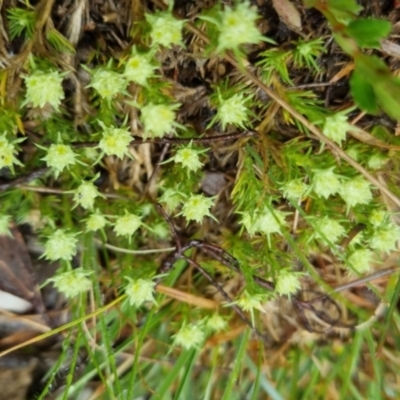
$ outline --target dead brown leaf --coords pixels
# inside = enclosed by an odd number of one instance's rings
[[[0,236],[0,290],[21,298],[31,303],[34,310],[40,314],[44,314],[45,310],[40,291],[37,286],[36,280],[34,276],[31,260],[23,238],[16,226],[12,226],[10,229],[12,236],[4,235]]]
[[[349,62],[338,72],[331,78],[329,82],[332,83],[334,83],[338,81],[344,77],[348,76],[354,69],[354,64],[353,62]]]
[[[376,138],[372,135],[364,130],[358,128],[356,129],[348,131],[350,135],[361,142],[365,143],[369,145],[377,147],[391,150],[396,151],[400,151],[400,146],[398,146],[387,144]]]
[[[272,4],[280,19],[288,28],[298,32],[302,29],[302,25],[300,13],[290,0],[272,0]]]

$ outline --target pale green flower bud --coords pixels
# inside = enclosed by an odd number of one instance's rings
[[[371,212],[371,213],[368,220],[370,224],[374,226],[374,227],[378,227],[387,222],[389,216],[387,212],[383,210],[378,210],[376,209]]]
[[[45,249],[44,253],[44,257],[50,261],[63,260],[71,260],[77,251],[76,247],[77,239],[75,238],[76,234],[67,233],[63,230],[59,229],[54,232],[48,239],[44,246]]]
[[[13,145],[9,144],[9,145],[0,147],[0,169],[6,167],[11,167],[14,163],[18,162],[14,155],[17,151]]]
[[[266,312],[264,305],[267,301],[269,297],[267,294],[250,294],[246,289],[241,295],[239,299],[230,304],[236,304],[244,311],[250,313],[252,323],[254,326],[254,311],[256,310],[260,311],[264,313]]]
[[[382,226],[377,228],[374,232],[372,236],[369,241],[369,244],[372,249],[377,250],[383,252],[389,252],[397,249],[397,242],[400,238],[400,228],[392,224],[387,224],[386,226]]]
[[[61,74],[57,71],[47,72],[36,70],[29,75],[24,77],[26,88],[26,99],[24,104],[31,103],[35,107],[43,108],[48,102],[54,109],[58,110],[62,100],[65,96],[62,86],[62,82],[65,74]]]
[[[245,212],[243,213],[242,214],[242,218],[240,222],[243,225],[250,236],[254,236],[259,230],[259,226],[258,219],[256,213]]]
[[[352,267],[355,271],[361,274],[369,272],[371,268],[371,264],[374,254],[371,250],[367,249],[361,249],[353,252],[347,259],[347,264]]]
[[[323,217],[314,222],[315,231],[313,235],[316,239],[320,239],[323,243],[331,243],[336,244],[339,239],[344,236],[346,232],[344,227],[337,221],[327,217]]]
[[[248,212],[243,213],[243,217],[241,222],[251,236],[258,232],[268,236],[274,233],[278,233],[281,234],[281,226],[286,225],[285,218],[288,213],[283,212],[275,209],[272,211],[267,207],[265,207],[262,212],[252,214]]]
[[[217,313],[213,313],[210,317],[206,318],[205,324],[205,328],[207,332],[220,332],[227,329],[228,327],[226,320]]]
[[[134,234],[140,227],[142,225],[141,218],[138,216],[130,213],[126,213],[124,216],[120,216],[116,221],[113,229],[117,236],[130,236]]]
[[[123,75],[130,81],[132,81],[142,86],[146,85],[148,79],[153,76],[156,67],[151,63],[151,59],[149,55],[145,54],[138,53],[133,46],[131,57],[127,61],[125,65],[125,69]]]
[[[91,280],[87,276],[93,272],[83,270],[82,268],[78,268],[73,270],[58,274],[54,277],[48,280],[48,282],[52,282],[57,290],[68,298],[73,298],[77,296],[90,290],[92,286]]]
[[[175,120],[175,109],[179,107],[179,104],[173,104],[169,105],[165,104],[160,104],[156,105],[151,103],[141,108],[141,115],[140,119],[143,124],[144,128],[144,132],[143,137],[145,138],[150,137],[155,138],[162,137],[166,134],[173,133],[176,125]]]
[[[199,155],[207,150],[195,150],[190,146],[186,146],[188,147],[181,148],[177,151],[175,155],[172,159],[175,163],[180,163],[185,168],[189,171],[193,171],[194,172],[201,168],[203,164],[200,160]]]
[[[92,162],[98,159],[99,155],[97,148],[93,147],[87,147],[83,149],[83,157],[84,157],[90,161]]]
[[[102,138],[100,141],[98,146],[101,151],[108,156],[114,155],[119,158],[123,158],[124,156],[129,154],[129,147],[132,137],[130,133],[127,129],[108,127],[102,124],[103,129],[104,129]]]
[[[13,155],[18,152],[14,144],[16,142],[11,142],[7,139],[6,134],[2,134],[4,135],[0,135],[0,169],[5,167],[9,168],[13,168],[13,164],[22,165],[22,163]]]
[[[102,196],[99,192],[96,186],[91,182],[83,182],[74,192],[75,194],[73,198],[77,205],[81,205],[85,209],[91,209],[94,205],[94,201],[97,196]]]
[[[275,233],[281,234],[281,227],[287,224],[285,220],[287,214],[290,214],[274,209],[272,211],[266,207],[259,217],[259,231],[265,235],[269,235]]]
[[[310,69],[314,68],[318,72],[320,69],[315,60],[321,53],[326,51],[323,40],[320,38],[310,41],[298,40],[296,44],[296,48],[294,52],[294,64],[297,66],[302,67],[306,66]]]
[[[98,68],[94,73],[92,77],[91,82],[87,87],[93,87],[102,98],[110,100],[115,96],[124,92],[127,85],[127,82],[123,76],[113,71],[102,68]]]
[[[315,192],[319,197],[327,198],[331,195],[335,194],[339,191],[341,184],[340,180],[338,175],[333,172],[334,168],[322,170],[317,170],[313,171],[314,173],[312,180],[312,185]]]
[[[72,149],[71,146],[62,144],[52,144],[49,148],[46,155],[43,159],[48,167],[52,168],[55,172],[56,177],[62,172],[64,168],[68,168],[70,165],[74,165],[77,161],[76,159],[77,155]]]
[[[210,212],[210,208],[213,207],[214,203],[213,198],[208,198],[200,194],[198,195],[193,195],[186,200],[183,206],[182,211],[179,215],[183,215],[187,221],[193,220],[199,223],[203,221],[204,217],[208,216],[214,218]]]
[[[90,215],[86,221],[86,229],[89,231],[96,231],[104,228],[107,224],[107,220],[104,215],[101,214],[97,212],[91,215]]]
[[[132,279],[128,277],[124,277],[129,281],[125,287],[125,291],[129,304],[137,308],[141,306],[144,302],[155,302],[154,296],[153,296],[155,284],[152,280],[146,279]]]
[[[181,192],[171,188],[167,188],[159,198],[158,201],[165,206],[168,212],[172,212],[184,201],[184,197]]]
[[[251,294],[246,290],[245,290],[237,301],[234,302],[234,304],[237,304],[242,310],[247,312],[251,312],[255,310],[258,310],[262,312],[266,312],[266,311],[263,305],[268,299],[268,296],[265,294]]]
[[[299,40],[296,46],[296,51],[300,53],[300,55],[304,57],[302,58],[307,58],[310,56],[314,55],[315,47],[313,43],[317,41],[308,41],[310,42]],[[321,42],[321,46],[317,54],[318,56],[321,51],[324,51],[323,43],[320,38],[316,40]],[[302,66],[304,65],[299,65]]]
[[[236,49],[241,45],[247,43],[252,43],[256,44],[263,40],[263,38],[256,26],[256,22],[259,17],[255,8],[251,7],[248,1],[244,1],[244,2],[237,4],[235,8],[225,7],[225,10],[221,14],[221,22],[216,26],[220,32],[218,39],[217,53],[227,49]]]
[[[174,343],[173,341],[174,346],[178,346],[186,349],[197,348],[204,342],[205,338],[205,334],[202,328],[197,324],[188,324],[184,323],[178,332],[174,336]]]
[[[342,141],[346,139],[346,132],[353,127],[347,122],[347,116],[341,113],[337,113],[332,116],[324,118],[325,120],[322,131],[325,136],[337,143],[341,145]]]
[[[383,167],[389,160],[390,159],[383,154],[377,153],[378,154],[374,154],[368,159],[367,164],[369,168],[373,170],[377,170]]]
[[[158,238],[162,239],[166,239],[170,237],[170,231],[167,226],[163,223],[159,223],[152,226],[152,233]]]
[[[308,190],[309,190],[309,186],[302,181],[302,179],[294,179],[287,183],[282,187],[283,195],[285,198],[297,200],[300,199],[307,194]]]
[[[372,199],[372,195],[369,182],[360,176],[347,181],[343,182],[339,191],[340,195],[345,202],[349,208],[354,206],[358,204],[368,204]]]
[[[275,291],[280,295],[285,295],[289,297],[294,294],[301,289],[301,284],[299,278],[303,273],[289,271],[287,270],[281,270],[278,275],[276,279]]]
[[[176,19],[168,12],[160,12],[153,14],[146,14],[146,20],[150,23],[151,27],[151,31],[150,35],[153,44],[160,45],[168,48],[174,45],[182,45],[182,29],[185,21]]]
[[[244,129],[245,125],[248,121],[249,117],[249,110],[246,104],[249,98],[244,96],[244,94],[240,94],[238,93],[224,100],[219,94],[219,106],[217,109],[217,113],[213,120],[219,120],[224,130],[228,124],[231,124],[240,127]]]

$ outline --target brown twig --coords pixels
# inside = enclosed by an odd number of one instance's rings
[[[10,188],[19,186],[24,184],[41,177],[42,176],[50,170],[50,168],[45,167],[43,168],[39,168],[8,181],[4,182],[4,181],[0,183],[0,192],[6,190]]]
[[[215,142],[231,140],[235,140],[248,137],[256,136],[258,132],[252,131],[229,134],[210,136],[199,137],[181,138],[174,138],[168,137],[160,138],[144,139],[138,136],[132,136],[133,139],[130,143],[130,145],[139,145],[148,143],[153,144],[171,144],[171,145],[195,143],[202,144],[206,144]],[[98,146],[98,141],[96,142],[85,142],[71,143],[71,146],[76,149],[90,147],[94,147]]]

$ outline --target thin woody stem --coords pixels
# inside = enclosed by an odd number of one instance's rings
[[[174,145],[181,144],[197,143],[204,144],[223,141],[232,140],[256,136],[258,134],[254,131],[247,131],[244,132],[229,134],[210,136],[201,137],[179,138],[174,138],[166,137],[162,138],[144,139],[138,136],[132,136],[133,139],[130,143],[130,145],[138,145],[150,143],[151,144],[170,144]],[[76,149],[82,148],[93,147],[98,146],[98,141],[94,142],[87,142],[71,143],[71,146]]]
[[[42,176],[49,171],[50,171],[50,168],[46,167],[42,167],[44,168],[39,168],[8,181],[4,182],[4,181],[0,182],[0,192],[6,190],[10,188],[19,186],[25,184]]]

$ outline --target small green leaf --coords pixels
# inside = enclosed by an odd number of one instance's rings
[[[363,54],[358,54],[355,59],[356,69],[361,74],[365,76],[371,82],[379,82],[383,80],[391,77],[391,72],[389,68],[383,60],[376,56]]]
[[[377,82],[374,87],[375,94],[381,107],[389,116],[398,121],[400,120],[400,79],[393,77],[390,79],[388,79],[381,82]]]
[[[358,5],[356,0],[329,0],[327,5],[318,9],[324,14],[327,19],[333,22],[331,17],[329,15],[333,16],[337,21],[346,24],[355,19],[357,15],[362,9],[362,7]],[[329,12],[326,11],[329,10]]]
[[[353,14],[357,14],[364,8],[359,5],[356,0],[329,0],[327,8],[330,9],[339,10],[339,11]]]
[[[362,98],[363,94],[370,96],[370,91],[365,84],[360,83],[360,76],[366,83],[371,82],[374,84],[369,84],[373,91],[377,102],[382,109],[391,117],[400,121],[400,79],[393,76],[390,70],[383,60],[375,56],[371,56],[363,54],[359,54],[355,60],[356,67],[356,71],[359,76],[351,80],[352,90],[353,93],[358,90],[360,94],[355,96],[357,102],[361,101],[368,105],[373,101]]]
[[[343,35],[340,33],[333,33],[333,36],[338,45],[341,47],[344,52],[352,56],[358,52],[359,48],[354,40],[348,37]]]
[[[350,81],[351,91],[356,103],[364,110],[373,114],[378,111],[377,105],[391,117],[400,121],[400,79],[393,76],[389,68],[382,60],[375,56],[370,56],[361,54],[356,57],[356,68]]]
[[[353,38],[357,43],[360,47],[371,48],[379,48],[380,44],[379,41],[387,36],[390,32],[391,28],[391,24],[387,21],[379,19],[371,18],[361,18],[351,22],[348,26],[346,30],[347,34]]]
[[[379,109],[373,87],[365,77],[359,71],[355,70],[351,76],[350,83],[351,93],[357,105],[363,110],[371,114],[378,114]]]

